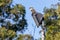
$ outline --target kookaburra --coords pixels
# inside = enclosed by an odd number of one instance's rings
[[[43,14],[36,12],[36,10],[32,7],[29,8],[32,13],[32,16],[38,28],[42,23],[42,20],[44,20],[43,15]]]

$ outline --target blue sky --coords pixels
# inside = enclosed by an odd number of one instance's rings
[[[51,7],[51,4],[56,4],[58,2],[58,0],[14,0],[13,2],[14,2],[13,4],[16,4],[17,3],[17,4],[21,4],[24,5],[26,9],[26,19],[27,19],[27,23],[28,23],[28,30],[25,31],[25,32],[24,32],[25,34],[30,34],[33,35],[34,29],[35,28],[35,35],[34,38],[39,38],[41,36],[41,34],[39,35],[39,30],[41,30],[41,28],[37,28],[33,19],[31,15],[31,11],[29,10],[29,7],[34,7],[35,10],[38,12],[39,12],[43,14],[43,9],[44,7],[48,7],[49,8]],[[29,31],[28,31],[29,30]]]

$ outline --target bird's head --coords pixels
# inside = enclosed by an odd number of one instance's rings
[[[29,8],[32,13],[34,14],[36,12],[34,8],[32,7]]]

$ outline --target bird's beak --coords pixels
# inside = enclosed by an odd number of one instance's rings
[[[29,10],[32,11],[32,9]]]

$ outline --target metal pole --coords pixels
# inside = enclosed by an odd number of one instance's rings
[[[44,21],[42,21],[42,32],[41,30],[42,36],[42,40],[45,40],[45,32]]]

